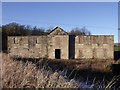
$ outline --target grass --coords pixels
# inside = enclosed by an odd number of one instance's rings
[[[0,72],[2,76],[2,80],[0,80],[0,84],[1,83],[3,88],[77,88],[78,86],[74,79],[69,80],[65,79],[65,77],[61,75],[57,72],[53,72],[52,70],[46,70],[45,66],[42,66],[42,68],[37,68],[36,65],[30,62],[25,62],[25,63],[21,61],[16,61],[11,59],[5,54],[3,54],[2,57],[1,61],[2,63],[2,67],[0,71]]]
[[[0,53],[0,55],[2,58],[0,62],[1,68],[0,67],[1,78],[0,82],[1,88],[82,88],[84,89],[89,88],[93,88],[98,89],[98,90],[102,88],[104,90],[104,89],[113,88],[115,87],[116,88],[120,87],[120,83],[119,85],[120,79],[120,75],[112,77],[108,78],[110,79],[105,79],[107,78],[102,76],[102,78],[98,79],[96,72],[92,72],[91,75],[87,70],[91,71],[92,69],[89,68],[85,70],[84,68],[83,72],[78,73],[77,74],[78,70],[76,71],[76,67],[75,66],[81,63],[87,66],[89,64],[84,64],[84,62],[77,62],[79,61],[73,62],[73,61],[68,63],[68,61],[64,62],[47,60],[40,59],[42,60],[36,60],[34,59],[30,61],[31,60],[27,60],[25,61],[24,59],[18,60],[10,58],[7,54],[4,54]],[[90,66],[95,64],[92,61],[91,65]],[[99,74],[98,72],[98,76],[101,76],[100,72]],[[83,77],[86,75],[87,75],[87,78]],[[78,67],[77,69],[79,69],[82,67]],[[97,67],[100,65],[99,62]],[[37,62],[33,62],[33,60],[35,61]],[[93,77],[93,78],[90,77],[94,76]],[[72,68],[69,68],[70,67]],[[70,70],[71,69],[73,70]],[[83,76],[82,75],[83,73]],[[72,76],[74,77],[71,77]]]
[[[120,51],[120,46],[114,45],[114,51]]]

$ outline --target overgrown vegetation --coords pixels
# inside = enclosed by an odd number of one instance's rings
[[[114,51],[120,51],[120,45],[114,45]]]
[[[5,54],[0,53],[0,55],[2,58],[0,62],[1,68],[0,67],[1,78],[0,83],[1,87],[6,88],[80,88],[85,89],[85,90],[89,88],[98,89],[107,89],[105,90],[112,88],[116,88],[114,89],[120,88],[120,75],[116,76],[115,76],[109,80],[104,77],[100,79],[102,80],[98,80],[97,76],[95,76],[92,74],[94,77],[94,78],[91,79],[91,74],[88,73],[86,73],[87,74],[90,76],[83,80],[80,74],[78,75],[80,76],[79,78],[75,78],[77,76],[74,74],[74,78],[71,78],[70,80],[70,77],[74,72],[75,68],[72,68],[73,70],[69,72],[69,68],[64,66],[64,62],[56,62],[54,61],[52,62],[49,60],[40,59],[39,61],[35,59],[30,61],[31,60],[18,59],[20,60],[16,59],[9,58],[9,56]],[[59,67],[64,67],[64,70],[60,70],[58,67],[54,67],[54,66],[55,62],[57,66],[59,63]],[[69,63],[68,66],[70,65]],[[52,65],[53,67],[51,67]],[[54,71],[53,69],[54,68]],[[85,75],[85,72],[84,74]]]
[[[13,60],[9,58],[6,54],[4,54],[2,55],[0,72],[2,77],[0,81],[1,84],[3,88],[78,88],[78,83],[73,79],[69,80],[65,78],[66,77],[62,75],[62,73],[55,71],[54,73],[51,69],[47,70],[45,65],[42,65],[44,66],[38,68],[37,66],[36,68],[36,65],[30,62],[25,62]]]

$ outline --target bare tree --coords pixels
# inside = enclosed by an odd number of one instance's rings
[[[91,35],[91,32],[86,29],[86,27],[81,28],[77,27],[73,28],[70,32],[71,35]]]
[[[46,31],[46,33],[49,33],[54,29],[53,26],[50,26]]]

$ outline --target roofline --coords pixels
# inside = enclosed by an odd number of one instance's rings
[[[55,29],[59,28],[67,34],[70,34],[58,26],[53,29],[53,30],[48,33],[48,34],[52,33]]]
[[[77,36],[115,36],[113,35],[74,35]]]

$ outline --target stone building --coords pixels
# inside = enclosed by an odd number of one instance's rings
[[[51,31],[48,35],[38,36],[8,36],[8,51],[10,55],[15,56],[22,57],[37,58],[41,58],[58,59],[113,59],[114,57],[114,36],[112,35],[70,35],[62,29],[60,27],[56,27],[55,29]]]

